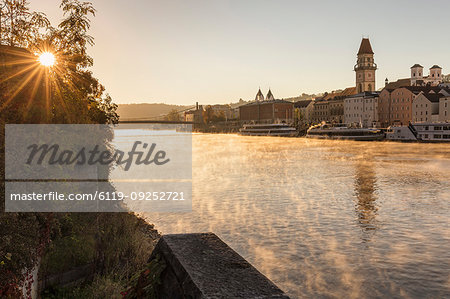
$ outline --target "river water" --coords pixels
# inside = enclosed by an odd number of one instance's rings
[[[293,298],[442,298],[450,295],[450,144],[430,144],[317,140],[300,138],[256,137],[212,134],[193,134],[193,204],[191,213],[151,213],[144,215],[162,233],[214,232],[223,240]]]

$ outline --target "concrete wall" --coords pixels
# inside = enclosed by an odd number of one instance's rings
[[[160,298],[270,298],[289,298],[287,295],[243,258],[228,246],[213,233],[200,233],[198,234],[179,234],[162,236],[152,254],[150,260],[158,257],[163,259],[166,265],[160,277],[162,284],[158,286],[157,293]]]

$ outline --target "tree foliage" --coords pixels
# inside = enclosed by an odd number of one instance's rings
[[[36,65],[40,70],[29,69],[25,74],[34,77],[26,84],[39,86],[47,91],[32,95],[36,105],[28,105],[27,109],[32,110],[22,122],[43,123],[118,123],[118,117],[116,113],[117,105],[113,104],[111,97],[105,93],[105,88],[93,75],[89,69],[93,64],[93,59],[87,53],[88,46],[94,46],[94,38],[89,34],[90,24],[90,17],[95,16],[95,10],[92,3],[75,0],[62,0],[61,7],[64,19],[54,28],[43,13],[29,11],[29,3],[25,0],[2,0],[0,8],[0,44],[28,49],[30,54],[48,52],[53,53],[56,58],[56,63],[54,67],[45,69],[41,66]],[[20,78],[15,86],[22,88],[27,88],[22,84],[27,78]],[[30,94],[21,98],[16,96],[14,101],[7,101],[12,104],[19,102]],[[38,105],[39,101],[43,102],[45,97],[45,105]],[[3,103],[2,111],[6,110],[5,103]],[[8,97],[2,95],[3,100]]]
[[[0,0],[0,179],[0,223],[0,296],[18,296],[17,291],[24,278],[23,271],[32,269],[50,238],[49,233],[55,223],[47,218],[52,214],[30,213],[4,213],[3,205],[5,192],[4,177],[4,123],[118,123],[117,108],[101,83],[93,75],[89,69],[93,64],[93,59],[87,53],[88,47],[94,45],[94,38],[88,34],[90,26],[90,17],[95,16],[95,10],[90,2],[81,2],[77,0],[62,0],[61,7],[64,19],[54,28],[43,13],[30,11],[28,0]],[[39,64],[34,53],[50,52],[54,54],[57,62],[55,66],[47,68]]]
[[[181,117],[179,112],[175,109],[173,109],[165,116],[165,120],[170,121],[181,121]]]
[[[0,43],[12,46],[27,47],[43,34],[42,31],[46,31],[50,27],[50,23],[45,14],[38,12],[30,12],[28,5],[30,4],[25,0],[2,0],[0,7]]]

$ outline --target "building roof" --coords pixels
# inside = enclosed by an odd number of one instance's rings
[[[266,100],[273,100],[274,98],[274,97],[270,89],[270,87],[266,97]]]
[[[412,66],[411,69],[414,68],[419,67],[423,68],[424,67],[419,64],[416,64]]]
[[[403,87],[410,86],[411,84],[411,80],[410,78],[406,78],[404,79],[400,79],[394,82],[389,83],[383,88],[391,91],[398,88]]]
[[[403,87],[409,90],[415,94],[419,94],[421,92],[428,94],[430,93],[435,94],[440,93],[438,92],[442,90],[442,88],[435,86],[425,85],[427,86],[409,86]]]
[[[437,65],[433,65],[430,69],[443,69]]]
[[[358,55],[363,54],[374,54],[372,50],[370,42],[368,38],[363,38],[361,42],[360,47],[358,53]]]
[[[444,96],[440,94],[430,93],[426,93],[428,94],[423,93],[424,96],[431,102],[438,103],[440,98]]]
[[[276,103],[284,103],[293,104],[292,102],[283,100],[275,99],[274,100],[266,101],[255,101],[239,106],[239,108],[242,107],[254,105],[260,105]]]
[[[264,100],[264,97],[261,91],[261,89],[259,89],[255,98],[255,101],[262,100]]]
[[[308,106],[312,101],[313,100],[304,100],[296,102],[294,104],[295,109],[296,108],[304,108]]]
[[[359,98],[361,97],[366,98],[370,98],[379,97],[380,92],[372,92],[366,91],[364,92],[348,96],[347,98]]]
[[[348,87],[350,88],[346,88],[342,91],[338,92],[334,92],[324,95],[323,98],[325,100],[330,100],[343,98],[356,94],[356,87]]]

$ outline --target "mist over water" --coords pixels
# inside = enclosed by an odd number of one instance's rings
[[[450,144],[429,144],[316,140],[300,138],[248,137],[233,135],[217,135],[193,134],[193,202],[192,213],[152,213],[144,215],[162,233],[214,232],[293,298],[373,298],[377,297],[442,298],[450,295]]]

